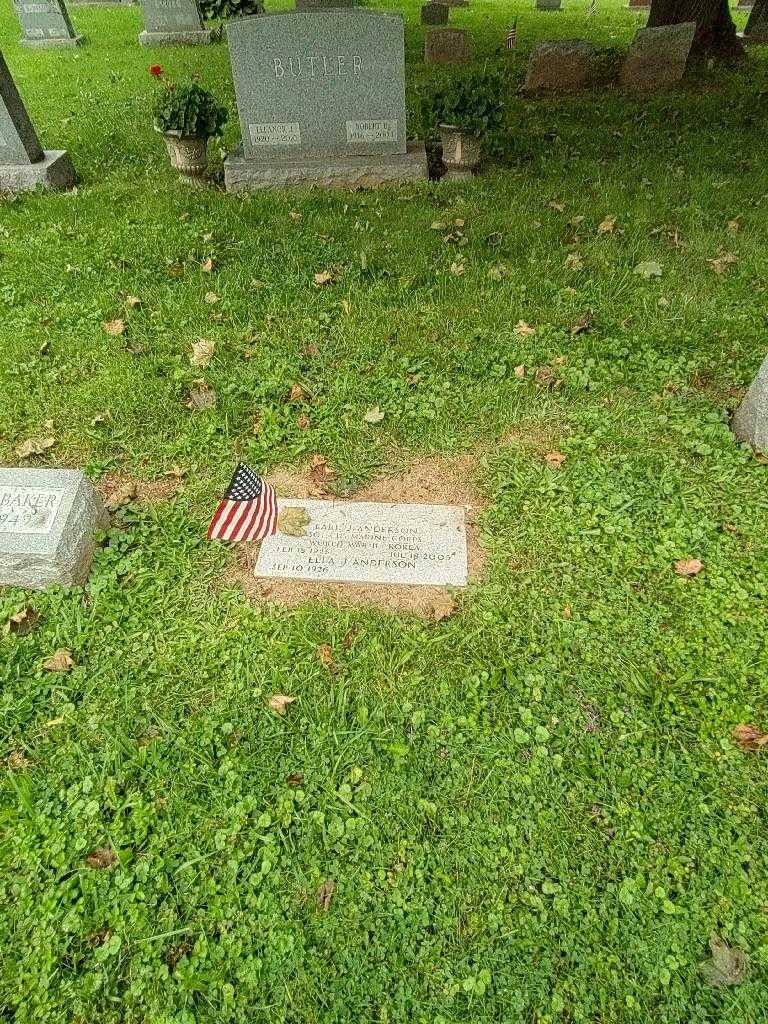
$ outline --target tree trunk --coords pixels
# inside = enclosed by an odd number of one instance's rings
[[[754,5],[745,29],[745,36],[754,41],[762,41],[768,43],[768,0],[755,0]]]
[[[722,60],[735,61],[744,57],[744,49],[736,34],[736,29],[729,10],[728,0],[652,0],[652,4],[647,27],[656,27],[695,21],[697,28],[691,53],[696,56],[711,56]]]

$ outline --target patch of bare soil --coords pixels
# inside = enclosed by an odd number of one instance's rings
[[[449,617],[456,609],[460,591],[448,587],[377,584],[354,584],[255,578],[252,569],[258,555],[259,545],[239,545],[234,548],[234,561],[221,583],[226,586],[239,586],[252,602],[259,603],[275,603],[289,607],[317,601],[337,607],[374,607],[389,614],[409,614],[436,621]],[[398,475],[383,474],[353,496],[356,501],[420,504],[460,505],[465,507],[469,578],[474,581],[482,577],[488,556],[479,541],[477,521],[485,501],[475,488],[476,459],[468,454],[453,458],[429,458],[416,461]],[[279,468],[268,477],[280,498],[334,499],[323,486],[323,475],[328,478],[328,469],[311,464],[302,470]]]
[[[98,488],[107,510],[114,511],[127,504],[134,503],[152,505],[170,501],[179,491],[183,485],[183,477],[173,473],[166,474],[153,480],[144,480],[117,473],[112,473],[104,476],[98,483]]]

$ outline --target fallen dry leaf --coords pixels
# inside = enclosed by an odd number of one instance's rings
[[[6,629],[10,634],[18,636],[24,636],[30,633],[36,626],[40,618],[40,613],[29,605],[10,617],[6,625]]]
[[[553,200],[548,203],[550,208],[557,212],[563,213],[565,209],[565,205],[561,202],[557,200]]]
[[[374,406],[366,411],[363,418],[366,423],[373,424],[377,424],[383,421],[385,417],[385,413],[377,406]]]
[[[127,295],[125,302],[126,307],[130,309],[134,309],[138,308],[142,305],[142,301],[139,297],[132,295]]]
[[[310,460],[310,470],[313,480],[318,483],[334,480],[337,476],[337,472],[328,465],[326,458],[318,454],[313,454]]]
[[[738,262],[738,258],[733,253],[725,253],[716,258],[707,260],[715,273],[721,276],[727,272],[728,268]]]
[[[731,947],[715,933],[711,933],[709,942],[712,958],[699,966],[706,984],[712,987],[728,987],[740,984],[746,979],[749,965],[749,960],[745,952],[737,947]]]
[[[102,323],[102,326],[105,333],[112,336],[117,336],[121,335],[125,332],[126,328],[125,322],[121,319],[116,319],[111,321]]]
[[[316,902],[318,912],[323,913],[327,913],[330,908],[336,886],[333,880],[328,879],[323,882],[317,891]]]
[[[514,329],[514,334],[520,337],[524,337],[534,335],[537,330],[524,321],[520,319]]]
[[[304,777],[303,773],[296,772],[288,775],[285,780],[287,785],[293,788],[297,788],[303,786],[304,782]]]
[[[594,317],[592,313],[588,312],[581,317],[571,326],[570,331],[571,335],[575,336],[589,331],[594,321]]]
[[[13,750],[8,756],[6,764],[11,772],[19,772],[24,771],[32,765],[32,761],[22,752],[18,750]]]
[[[69,671],[75,666],[75,662],[70,651],[66,649],[58,649],[55,653],[44,661],[42,666],[45,671],[56,673],[64,673]]]
[[[584,267],[583,259],[580,254],[575,252],[568,254],[564,263],[564,267],[571,270],[578,271],[582,270]]]
[[[524,379],[526,375],[525,365],[521,364],[514,368],[514,374],[516,378],[520,379]]]
[[[740,724],[734,728],[732,735],[734,739],[743,750],[753,752],[759,751],[768,745],[768,733],[763,732],[755,726],[748,724]]]
[[[545,454],[544,458],[548,467],[555,470],[559,470],[566,460],[567,456],[559,451],[552,451]]]
[[[31,438],[17,445],[14,450],[17,457],[21,459],[42,455],[56,444],[54,437],[46,437],[44,438]]]
[[[212,273],[215,265],[212,257],[208,257],[208,258],[201,262],[200,268],[203,273]]]
[[[112,848],[97,848],[88,855],[85,859],[85,863],[92,869],[104,869],[113,867],[119,863],[119,859]]]
[[[219,297],[214,291],[209,291],[205,294],[204,299],[205,303],[211,305],[215,304],[219,302]]]
[[[137,483],[134,481],[126,481],[121,484],[113,491],[108,496],[105,501],[105,506],[107,510],[114,511],[128,504],[136,498],[137,494]]]
[[[741,222],[742,218],[740,215],[732,219],[727,222],[727,229],[730,233],[734,234],[739,232],[742,226]]]
[[[559,386],[561,381],[555,368],[550,366],[544,366],[537,369],[535,375],[536,382],[541,385],[552,388]]]
[[[319,287],[326,286],[335,283],[337,279],[335,273],[329,270],[327,270],[315,274],[313,278],[314,284]]]
[[[304,430],[308,429],[310,427],[311,423],[310,419],[307,415],[302,413],[297,419],[297,425],[299,429]]]
[[[616,216],[608,216],[598,225],[597,232],[599,234],[610,234],[614,232],[616,224]]]
[[[338,668],[334,660],[331,646],[327,644],[322,644],[317,647],[315,654],[318,659],[331,674],[338,674]]]
[[[216,405],[217,397],[215,390],[204,380],[195,380],[188,393],[188,398],[185,406],[192,411],[201,411]]]
[[[674,563],[674,569],[677,574],[686,577],[693,577],[697,575],[703,570],[704,566],[700,560],[696,559],[681,559]]]
[[[295,404],[307,401],[309,400],[309,396],[305,389],[300,384],[296,383],[292,385],[286,401],[289,403]]]
[[[197,342],[193,343],[190,358],[190,366],[197,368],[205,368],[211,361],[215,352],[215,343],[202,339]]]
[[[430,608],[431,617],[434,621],[439,622],[449,618],[456,612],[456,602],[452,593],[446,590],[437,595],[431,603]]]
[[[306,535],[306,528],[309,524],[311,520],[305,508],[289,507],[281,510],[278,517],[278,531],[286,535],[296,537],[302,537]]]
[[[291,696],[277,694],[269,698],[269,707],[278,715],[284,716],[288,707],[298,699]]]

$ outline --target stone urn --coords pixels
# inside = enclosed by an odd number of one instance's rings
[[[446,179],[451,180],[467,180],[471,179],[479,166],[482,158],[482,140],[479,136],[455,126],[442,124],[439,128],[442,142],[443,156],[443,162],[446,168]]]
[[[171,165],[179,172],[181,180],[187,183],[195,185],[201,185],[205,182],[208,165],[208,138],[199,136],[189,136],[176,132],[168,132],[163,134]]]

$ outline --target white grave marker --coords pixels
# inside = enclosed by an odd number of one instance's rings
[[[399,584],[466,587],[468,574],[464,508],[436,505],[403,505],[363,502],[280,499],[279,509],[303,508],[309,517],[304,536],[295,537],[280,532],[262,542],[254,573],[258,577],[355,583]]]

